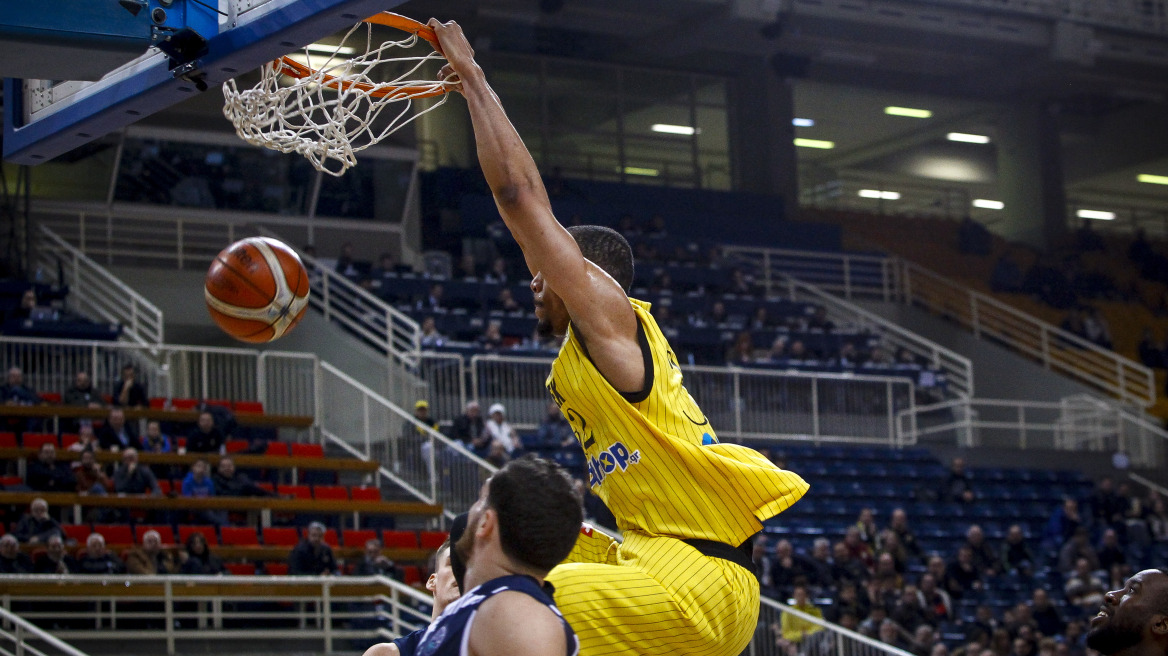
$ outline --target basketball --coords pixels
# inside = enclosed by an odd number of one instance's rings
[[[268,342],[282,337],[299,322],[307,308],[310,288],[307,271],[297,254],[284,243],[270,238],[254,237],[237,241],[220,252],[210,266],[205,279],[205,298],[210,315],[217,325],[236,340],[253,343]]]

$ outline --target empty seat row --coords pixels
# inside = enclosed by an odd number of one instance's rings
[[[162,544],[185,544],[192,534],[201,533],[209,545],[232,546],[295,546],[307,532],[307,528],[283,527],[266,527],[258,530],[253,527],[217,527],[210,525],[178,525],[177,530],[168,524],[94,524],[62,525],[67,538],[83,546],[91,533],[101,534],[108,545],[123,545],[140,544],[145,533],[151,530],[158,531]],[[362,548],[369,539],[382,539],[384,548],[411,549],[435,549],[445,541],[448,533],[439,531],[424,531],[360,529],[344,529],[339,536],[336,530],[328,528],[323,538],[324,542],[335,547],[339,546]]]
[[[67,448],[79,441],[78,435],[73,433],[64,433],[58,436],[52,433],[23,433],[18,440],[17,435],[12,432],[0,432],[0,448],[13,448],[22,447],[39,449],[42,445],[47,443],[59,448]],[[323,446],[319,444],[293,443],[274,441],[268,443],[263,455],[283,457],[321,458],[325,456]],[[243,453],[249,449],[249,442],[245,440],[229,440],[224,444],[227,454]],[[177,437],[176,442],[178,447],[185,447],[186,437]]]

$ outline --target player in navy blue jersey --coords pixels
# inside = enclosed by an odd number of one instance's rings
[[[431,573],[424,587],[434,596],[431,621],[437,619],[449,604],[461,595],[453,572],[450,554],[451,539],[456,542],[466,528],[466,514],[457,517],[451,528],[450,538],[436,551],[431,564]],[[372,646],[362,656],[414,656],[418,642],[425,631],[425,627],[388,643],[382,643]]]

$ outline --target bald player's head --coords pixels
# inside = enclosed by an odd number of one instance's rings
[[[1090,620],[1088,633],[1086,639],[1087,646],[1106,656],[1141,656],[1145,654],[1168,655],[1168,569],[1145,569],[1129,578],[1122,589],[1108,592],[1098,614]]]

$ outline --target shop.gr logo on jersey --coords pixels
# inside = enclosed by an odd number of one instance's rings
[[[594,487],[600,485],[606,477],[618,468],[623,472],[630,466],[639,462],[640,458],[639,450],[634,450],[631,454],[622,442],[616,442],[606,450],[601,452],[598,456],[590,458],[588,463],[589,479],[589,486]]]

